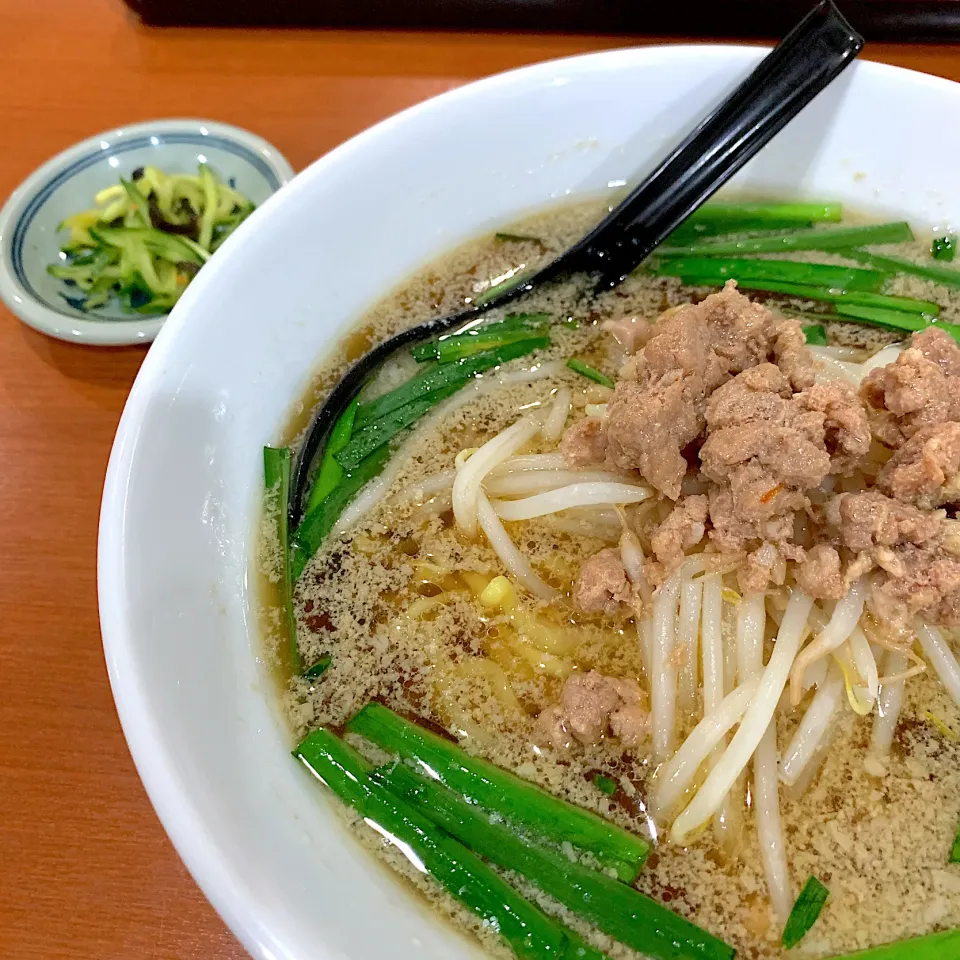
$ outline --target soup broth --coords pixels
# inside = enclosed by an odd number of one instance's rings
[[[559,703],[570,676],[595,673],[636,683],[640,710],[651,711],[652,666],[638,632],[644,615],[636,603],[611,604],[610,610],[584,611],[576,601],[580,568],[601,551],[622,544],[624,514],[646,525],[666,520],[671,506],[662,497],[626,506],[581,507],[505,524],[508,535],[554,598],[539,598],[524,589],[483,534],[466,536],[451,508],[450,478],[471,452],[527,415],[545,415],[569,395],[568,427],[583,416],[602,416],[612,392],[565,365],[572,356],[614,380],[627,355],[605,323],[632,316],[652,322],[669,310],[702,299],[712,290],[640,272],[611,292],[595,296],[577,279],[529,297],[512,310],[550,314],[550,345],[486,373],[432,410],[401,437],[384,473],[363,491],[305,569],[293,595],[298,644],[305,665],[330,657],[330,666],[313,680],[292,674],[276,589],[281,577],[274,505],[266,510],[260,540],[263,593],[260,613],[270,657],[280,677],[282,707],[297,740],[320,725],[339,732],[371,700],[455,739],[462,748],[648,839],[653,849],[635,887],[755,960],[784,957],[783,926],[771,904],[755,819],[754,779],[743,773],[730,792],[724,822],[672,843],[671,817],[655,814],[651,785],[658,766],[649,732],[630,741],[609,734],[561,751],[544,742],[537,719]],[[960,814],[960,709],[932,668],[907,680],[891,749],[877,753],[871,746],[877,708],[867,716],[847,707],[845,694],[814,757],[795,784],[779,787],[779,812],[792,896],[814,875],[830,890],[826,906],[794,953],[824,957],[960,925],[960,868],[947,862]],[[465,245],[426,267],[374,307],[327,358],[287,425],[285,439],[296,446],[314,408],[349,364],[373,344],[427,318],[454,311],[489,288],[550,259],[580,236],[605,208],[593,201],[549,210]],[[342,808],[362,842],[418,887],[441,912],[481,939],[492,956],[513,956],[500,938],[347,808]],[[823,322],[832,362],[859,363],[902,336],[902,332],[827,319]],[[639,956],[521,878],[505,873],[516,888],[612,958]],[[680,661],[673,751],[694,729],[704,714],[702,666],[689,673]],[[726,693],[735,687],[734,636],[743,592],[733,569],[723,571],[723,621]],[[957,292],[927,279],[898,276],[884,292],[940,302],[943,322],[959,318]],[[782,700],[774,721],[781,759],[814,695],[811,688],[795,708]],[[418,364],[407,356],[389,366],[365,394],[368,401],[410,378]],[[552,457],[552,469],[573,470],[541,433],[521,446],[514,455]],[[774,309],[810,315],[817,305],[761,291],[744,291]],[[489,482],[490,498],[524,496],[525,472],[521,470]],[[850,266],[856,262],[836,253],[796,252],[791,261]],[[781,612],[768,600],[762,643],[769,660]],[[883,254],[920,259],[930,246],[916,242],[883,249]],[[376,764],[389,758],[366,740],[347,732],[346,739]],[[706,778],[706,765],[686,790],[688,801]]]

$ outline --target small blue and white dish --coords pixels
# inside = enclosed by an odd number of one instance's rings
[[[0,297],[10,310],[31,327],[56,338],[93,345],[119,345],[151,342],[165,321],[165,316],[126,315],[118,304],[111,303],[87,312],[71,305],[70,287],[47,272],[47,266],[57,262],[65,236],[57,227],[66,217],[92,207],[95,193],[118,182],[121,177],[130,180],[135,169],[152,164],[166,173],[196,173],[200,163],[207,163],[222,181],[227,182],[258,206],[295,176],[286,157],[264,139],[234,126],[197,119],[171,119],[141,123],[99,134],[72,146],[40,167],[15,190],[0,212]]]

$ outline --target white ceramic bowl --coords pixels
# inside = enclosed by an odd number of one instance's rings
[[[339,824],[321,787],[291,760],[268,678],[259,660],[260,640],[251,607],[251,556],[261,477],[261,445],[272,440],[331,342],[374,301],[414,269],[452,245],[534,208],[632,178],[738,82],[764,53],[756,48],[675,46],[611,52],[534,66],[459,89],[388,120],[328,154],[257,211],[188,290],[142,366],[122,419],[106,479],[100,535],[99,578],[102,627],[111,680],[127,740],[156,810],[195,879],[251,953],[264,960],[450,960],[479,956],[476,948],[429,916],[416,898],[358,849]],[[792,123],[738,178],[738,183],[777,195],[831,198],[942,228],[960,219],[960,118],[960,85],[871,63],[860,63]]]
[[[47,272],[47,266],[58,261],[60,246],[67,237],[57,227],[65,218],[93,206],[96,192],[130,177],[136,168],[151,164],[168,173],[195,173],[199,163],[208,163],[217,174],[258,205],[292,179],[293,171],[285,157],[271,144],[252,133],[230,125],[197,119],[153,120],[103,132],[76,144],[44,163],[13,192],[0,211],[0,296],[11,311],[28,325],[59,339],[101,346],[151,342],[167,318],[125,313],[115,301],[87,313],[72,303],[70,287]]]

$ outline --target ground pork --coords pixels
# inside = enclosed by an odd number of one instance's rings
[[[683,560],[685,552],[700,543],[705,534],[705,525],[708,514],[708,498],[704,495],[686,496],[678,502],[664,522],[660,524],[651,539],[652,549],[659,562],[663,564],[667,575]]]
[[[618,381],[614,397],[608,402],[606,420],[607,453],[614,466],[622,470],[637,469],[647,481],[671,499],[676,500],[680,495],[682,481],[688,465],[682,450],[699,436],[701,427],[697,404],[686,394],[682,380],[678,379],[669,384],[649,389],[630,379]]]
[[[871,431],[866,411],[853,388],[848,383],[836,382],[814,385],[803,391],[797,398],[800,408],[807,411],[822,413],[824,418],[824,444],[830,458],[832,474],[847,474],[857,467],[870,450],[871,442]]]
[[[607,457],[618,469],[638,469],[645,479],[670,499],[678,500],[688,465],[689,448],[699,442],[705,426],[705,409],[711,394],[733,376],[758,365],[776,361],[784,364],[783,379],[788,388],[813,384],[813,360],[803,346],[803,335],[799,324],[792,320],[777,321],[766,308],[741,296],[732,282],[697,305],[686,305],[659,320],[642,353],[624,368],[606,414]]]
[[[570,465],[580,467],[601,464],[605,461],[607,442],[602,420],[597,417],[586,417],[577,421],[567,429],[559,445],[559,450]]]
[[[878,476],[878,486],[891,497],[929,509],[948,503],[956,503],[960,498],[960,422],[951,421],[920,428],[897,449]],[[960,378],[956,379],[956,387],[960,391]]]
[[[895,447],[911,437],[919,430],[949,421],[960,421],[960,349],[949,334],[934,328],[913,336],[911,346],[892,363],[869,372],[861,387],[861,396],[868,405],[873,433],[885,444]]]
[[[641,693],[635,681],[608,677],[596,671],[574,673],[568,678],[561,693],[559,703],[543,711],[537,721],[535,733],[535,742],[562,752],[568,751],[577,743],[588,745],[596,744],[610,734],[618,738],[624,747],[637,747],[648,729],[648,715],[642,705]]]
[[[923,512],[912,505],[901,503],[874,490],[860,493],[842,493],[829,499],[825,505],[823,513],[827,528],[841,545],[856,553],[871,550],[876,547],[894,547],[906,543],[920,545],[939,537],[943,516],[938,513]]]
[[[702,474],[719,486],[710,491],[711,540],[723,551],[750,551],[738,575],[742,590],[763,590],[770,579],[782,583],[786,559],[800,559],[801,554],[792,542],[796,515],[811,506],[806,492],[818,487],[829,474],[851,472],[869,451],[871,440],[868,420],[863,405],[853,390],[842,384],[813,385],[795,394],[796,381],[774,363],[762,363],[737,375],[714,392],[706,406],[707,438],[700,451]],[[823,557],[807,558],[811,577],[821,571]]]
[[[706,535],[719,552],[743,557],[737,574],[743,591],[758,591],[785,582],[788,560],[796,564],[797,584],[818,599],[838,600],[855,580],[874,570],[874,582],[890,605],[949,624],[960,620],[960,552],[947,543],[943,513],[933,508],[960,501],[960,347],[939,329],[918,334],[894,363],[870,372],[859,394],[844,382],[814,383],[814,363],[795,321],[778,322],[764,306],[747,301],[732,284],[698,304],[673,309],[649,329],[636,325],[647,344],[624,365],[604,420],[581,421],[567,432],[561,447],[573,465],[600,464],[637,472],[677,506],[649,533],[653,555],[646,566],[652,584],[664,579]],[[633,593],[616,550],[604,550],[585,564],[575,589],[576,603],[587,611],[611,613]],[[828,496],[833,476],[852,476],[867,462],[874,437],[894,448],[873,489]],[[633,325],[619,331],[621,344]],[[794,542],[795,530],[801,530],[805,539]]]
[[[607,548],[594,555],[582,565],[574,590],[574,601],[584,612],[614,614],[621,603],[629,601],[632,596],[631,588],[618,548]]]
[[[931,622],[950,627],[960,626],[960,558],[944,550],[943,543],[932,541],[922,546],[905,545],[895,552],[899,567],[897,575],[889,574],[879,588],[881,593],[907,608],[909,612]]]
[[[798,564],[795,575],[798,585],[804,592],[817,599],[839,600],[847,593],[848,585],[843,575],[841,558],[837,550],[828,544],[822,543],[816,545],[807,551],[805,559]]]

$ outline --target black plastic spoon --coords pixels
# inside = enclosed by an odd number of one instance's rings
[[[297,458],[289,508],[291,530],[300,522],[308,495],[312,468],[335,421],[383,363],[399,349],[450,330],[515,300],[550,281],[580,273],[596,274],[598,289],[614,288],[693,212],[749,160],[852,62],[863,46],[863,39],[848,23],[831,0],[822,0],[761,63],[742,84],[606,217],[579,242],[531,276],[480,305],[409,328],[374,347],[345,373],[314,416]]]

